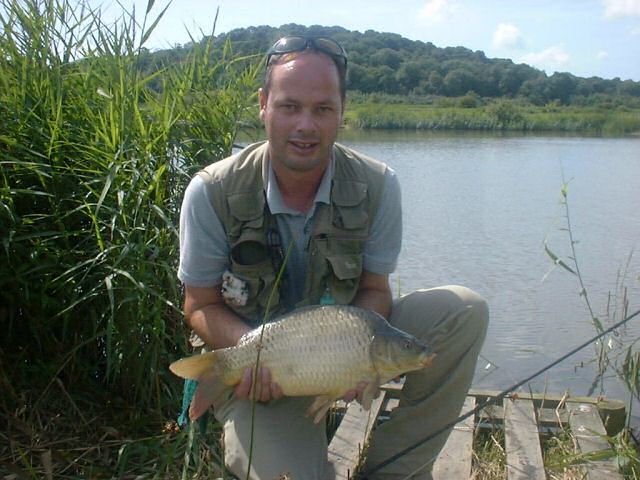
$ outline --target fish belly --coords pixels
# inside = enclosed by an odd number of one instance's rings
[[[258,328],[239,346],[226,350],[223,360],[226,366],[223,374],[225,383],[232,384],[237,383],[246,368],[255,365],[258,352],[260,350],[260,364],[270,369],[273,381],[279,384],[284,394],[293,396],[314,395],[338,395],[354,387],[361,381],[371,381],[376,377],[369,354],[372,333],[368,324],[359,317],[347,314],[336,316],[320,315],[315,319],[299,319],[294,316],[285,321],[266,325],[261,335]]]

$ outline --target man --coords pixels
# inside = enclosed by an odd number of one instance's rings
[[[285,276],[270,305],[278,313],[306,304],[350,303],[377,311],[399,328],[429,342],[437,356],[430,368],[407,375],[399,407],[376,431],[366,457],[368,469],[456,418],[470,384],[489,318],[486,303],[471,290],[454,286],[415,292],[393,301],[387,277],[395,268],[401,241],[400,187],[394,172],[383,164],[335,143],[344,112],[347,59],[343,48],[330,38],[289,36],[280,40],[268,51],[265,84],[259,92],[260,117],[265,126],[267,142],[251,145],[236,155],[211,165],[194,177],[185,194],[180,223],[181,258],[179,276],[185,287],[185,321],[210,349],[234,346],[242,335],[261,323],[279,268],[284,264]],[[303,416],[310,398],[285,397],[264,366],[257,374],[256,391],[252,392],[252,372],[249,368],[235,390],[214,405],[214,413],[224,427],[225,463],[238,478],[245,478],[251,450],[251,478],[272,479],[287,473],[293,479],[324,479],[333,476],[327,461],[327,441],[324,427]],[[430,478],[432,461],[446,440],[445,433],[375,473],[369,478],[404,478],[416,471],[415,478]],[[360,383],[344,394],[347,401],[359,397],[366,384]],[[252,395],[258,400],[252,416]]]

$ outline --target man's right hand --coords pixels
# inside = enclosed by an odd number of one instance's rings
[[[278,399],[284,396],[279,384],[272,382],[270,370],[264,366],[260,366],[255,384],[255,396],[252,390],[253,384],[253,376],[254,368],[250,367],[245,370],[241,380],[234,390],[237,397],[241,399],[254,399],[260,402],[267,402],[273,399]]]

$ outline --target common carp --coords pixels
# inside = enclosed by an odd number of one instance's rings
[[[392,326],[380,315],[373,311],[350,305],[325,305],[299,308],[265,325],[246,333],[235,346],[184,358],[171,364],[170,370],[180,377],[197,380],[199,384],[190,408],[192,421],[202,415],[215,399],[212,384],[220,379],[227,387],[238,384],[246,368],[255,366],[257,355],[260,350],[260,364],[270,369],[272,381],[277,382],[286,396],[317,396],[307,412],[317,424],[334,402],[362,381],[369,382],[363,394],[362,404],[365,409],[369,409],[380,385],[401,374],[426,367],[434,356],[429,347],[414,337]]]

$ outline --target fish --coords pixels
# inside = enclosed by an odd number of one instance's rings
[[[190,407],[190,419],[197,420],[216,399],[216,382],[230,388],[239,383],[246,368],[255,366],[260,352],[259,365],[269,367],[272,381],[278,383],[285,396],[315,396],[306,413],[317,423],[322,419],[333,403],[360,382],[368,382],[362,396],[361,405],[368,411],[381,385],[405,373],[427,367],[432,361],[435,355],[430,347],[415,337],[389,324],[383,316],[371,310],[351,305],[318,305],[298,308],[248,332],[240,338],[237,345],[183,358],[172,363],[169,368],[177,376],[199,382]]]

